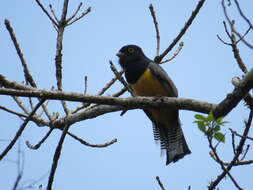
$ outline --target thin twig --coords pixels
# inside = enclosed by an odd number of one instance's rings
[[[236,60],[238,65],[243,72],[245,73],[249,72],[248,71],[240,55],[239,50],[237,47],[238,40],[237,42],[236,39],[236,38],[233,31],[234,31],[234,21],[231,21],[227,13],[226,7],[224,1],[225,0],[222,0],[221,4],[223,9],[224,14],[227,21],[228,22],[232,32],[232,34],[229,33],[227,29],[225,21],[223,21],[224,27],[228,37],[230,38],[231,42],[230,46],[231,46],[233,53],[234,56]]]
[[[12,97],[17,104],[24,112],[25,113],[28,115],[30,111],[29,110],[21,99],[21,98],[16,96],[12,96]]]
[[[66,125],[68,126],[65,126],[60,139],[57,146],[54,154],[53,161],[50,172],[47,188],[47,190],[52,190],[52,185],[54,181],[54,178],[55,174],[58,164],[59,159],[60,157],[63,144],[64,141],[67,133],[70,127],[70,125]]]
[[[68,26],[74,23],[82,18],[86,15],[91,12],[91,7],[87,8],[89,9],[85,9],[87,10],[85,11],[78,17],[77,17],[71,21],[67,23],[66,27],[67,26]]]
[[[200,0],[197,5],[195,9],[192,13],[190,17],[183,27],[180,32],[177,36],[168,47],[162,54],[156,57],[155,57],[154,61],[157,63],[161,62],[162,60],[170,51],[177,43],[182,37],[185,33],[192,23],[194,19],[195,19],[201,8],[205,2],[205,0]]]
[[[66,20],[67,23],[71,21],[77,14],[80,10],[81,6],[82,8],[83,3],[81,1],[76,10],[71,17]]]
[[[238,42],[239,41],[241,40],[246,46],[247,46],[252,49],[253,49],[253,45],[252,45],[245,40],[244,40],[242,35],[237,31],[236,31],[234,27],[232,28],[232,32],[236,34],[239,38]],[[228,15],[227,10],[225,5],[224,0],[222,0],[221,3],[223,9],[223,13],[224,13],[226,19],[230,26],[233,26],[234,25],[232,21],[230,19]],[[250,27],[248,30],[249,30],[252,28]],[[246,32],[247,34],[247,31]]]
[[[241,8],[237,0],[234,0],[235,3],[239,12],[239,13],[241,16],[248,24],[251,28],[252,30],[253,28],[253,26],[251,22],[245,15],[241,9]]]
[[[28,82],[32,87],[36,88],[37,86],[32,76],[31,72],[30,72],[25,59],[23,54],[21,50],[18,42],[16,38],[16,36],[12,27],[10,23],[6,18],[5,20],[5,24],[8,31],[10,35],[13,42],[15,48],[22,64],[24,75],[27,84]],[[51,117],[48,111],[47,113],[46,106],[42,105],[43,110],[45,111],[49,119],[51,118]],[[31,109],[33,109],[33,104],[31,99],[29,97],[30,106],[31,104]]]
[[[0,159],[1,161],[4,157],[11,149],[21,135],[25,128],[28,123],[37,110],[43,103],[45,100],[46,99],[42,99],[35,107],[31,113],[29,115],[24,121],[22,125],[20,127],[18,131],[17,131],[15,136],[10,143],[6,148],[0,155]]]
[[[8,108],[1,106],[0,105],[0,109],[1,109],[7,112],[15,115],[21,118],[27,118],[28,116],[28,115],[18,112],[12,110]],[[31,121],[32,121],[39,126],[43,125],[44,126],[49,126],[49,123],[46,121],[33,115],[32,119],[31,117]]]
[[[52,14],[56,22],[59,23],[59,20],[56,15],[51,4],[49,4],[49,7]]]
[[[110,67],[113,72],[118,79],[128,91],[132,96],[135,96],[134,92],[132,91],[130,87],[121,75],[117,70],[115,66],[114,65],[110,59],[109,64],[110,62]],[[121,116],[123,116],[127,111],[128,110],[123,110],[120,115]]]
[[[111,95],[113,97],[118,97],[125,93],[127,90],[127,88],[125,87],[123,88],[119,91]]]
[[[230,45],[232,44],[225,42],[218,34],[216,35],[217,37],[223,44],[231,46]]]
[[[240,160],[241,161],[243,161],[245,158],[249,150],[250,147],[249,143],[246,148],[243,152],[243,154]]]
[[[212,190],[216,188],[216,187],[220,182],[226,175],[231,169],[234,165],[238,159],[241,153],[242,153],[243,147],[245,143],[246,139],[245,137],[242,137],[239,143],[239,146],[237,147],[237,151],[229,165],[223,171],[213,182],[209,185],[208,190]],[[246,124],[246,126],[243,133],[243,136],[247,136],[248,135],[252,120],[253,114],[253,110],[250,110],[250,112],[248,120]],[[216,157],[218,156],[216,155],[215,155]]]
[[[25,78],[27,84],[28,82],[32,87],[36,87],[35,81],[34,81],[32,76],[29,70],[25,59],[23,54],[21,50],[15,34],[13,29],[11,25],[9,20],[5,19],[5,25],[9,33],[15,48],[22,64]]]
[[[31,110],[34,108],[32,98],[29,97],[29,102]]]
[[[28,116],[22,113],[20,113],[5,107],[0,105],[0,109],[12,114],[17,115],[19,117],[26,117]]]
[[[97,94],[98,95],[103,95],[106,91],[107,90],[116,82],[118,78],[117,77],[116,75],[115,77],[110,80]],[[89,102],[89,104],[85,103],[87,104],[82,104],[82,105],[77,107],[76,109],[71,112],[72,114],[76,113],[84,108],[85,108],[91,105]],[[124,71],[120,71],[119,74],[122,75]],[[116,95],[115,97],[117,97]]]
[[[234,28],[233,32],[239,37],[239,40],[237,41],[242,41],[246,46],[252,49],[253,49],[253,45],[246,41],[242,35],[236,30]]]
[[[253,141],[253,137],[245,136],[241,135],[232,129],[230,128],[228,129],[232,132],[231,133],[237,136],[242,138],[246,138]]]
[[[178,44],[180,45],[179,46],[175,53],[174,53],[172,57],[169,58],[164,61],[162,61],[158,64],[162,64],[168,62],[169,62],[175,58],[180,52],[182,49],[184,45],[184,43],[182,42]]]
[[[232,132],[231,136],[232,138],[232,147],[234,155],[236,154],[235,141],[235,136]]]
[[[239,35],[239,39],[237,40],[236,44],[243,40],[247,35],[251,29],[251,27],[249,27],[243,35]],[[235,28],[234,27],[233,33],[234,33],[238,36],[235,32]]]
[[[153,5],[151,4],[150,3],[149,8],[150,12],[153,19],[154,27],[155,25],[156,37],[157,46],[156,49],[156,56],[159,56],[160,46],[160,36],[158,24],[156,17],[155,11]]]
[[[110,62],[110,67],[113,72],[117,78],[123,85],[124,86],[127,88],[129,93],[133,96],[135,96],[133,92],[130,88],[129,86],[122,76],[117,70],[112,61],[110,59],[109,64]]]
[[[164,186],[159,177],[160,176],[156,176],[156,179],[159,185],[162,190],[166,190],[164,187]]]
[[[19,139],[18,147],[17,164],[17,174],[18,174],[13,187],[12,190],[16,190],[18,187],[22,177],[23,177],[24,165],[24,155],[22,151],[21,150],[20,141]],[[21,157],[22,154],[22,159]]]
[[[39,147],[40,149],[40,147],[50,135],[52,132],[54,128],[50,128],[50,129],[47,133],[41,140],[42,141],[40,141],[35,145],[30,144],[30,142],[28,141],[25,142],[28,148],[35,150],[37,150]]]
[[[213,147],[212,142],[212,138],[208,137],[209,145],[210,149],[211,147],[212,152],[210,154],[213,159],[220,165],[223,171],[227,171],[227,174],[236,187],[240,190],[243,190],[239,185],[232,175],[226,170],[224,162],[220,159],[216,150],[216,147]]]
[[[84,94],[87,94],[88,83],[87,80],[88,82],[88,77],[86,75],[84,78]]]
[[[249,160],[245,161],[236,161],[234,165],[234,166],[238,166],[247,165],[253,164],[253,160]],[[231,163],[228,162],[223,162],[224,165],[227,166]]]
[[[96,94],[98,95],[103,95],[106,91],[107,90],[118,80],[118,78],[116,75],[115,77],[110,80],[112,81],[110,81],[106,84],[104,88],[101,88],[103,89]],[[125,72],[122,70],[118,72],[120,75],[121,75]]]
[[[72,137],[76,140],[77,140],[82,144],[90,147],[97,148],[102,148],[107,147],[117,142],[117,139],[116,138],[110,141],[106,142],[102,144],[92,144],[84,140],[73,134],[69,132],[67,134]]]
[[[52,17],[40,2],[40,0],[35,0],[39,6],[42,10],[48,17],[55,26],[58,27],[57,21],[53,20],[55,19],[53,18]]]

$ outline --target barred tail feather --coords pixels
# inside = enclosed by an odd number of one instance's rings
[[[175,162],[182,158],[186,155],[191,153],[190,149],[189,149],[185,139],[183,133],[179,120],[177,122],[173,121],[173,125],[167,126],[162,125],[158,123],[153,123],[153,127],[154,137],[155,141],[160,141],[161,151],[166,151],[167,161],[166,160],[166,165],[167,165],[172,162]]]

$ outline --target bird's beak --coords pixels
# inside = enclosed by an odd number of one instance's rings
[[[124,53],[120,52],[119,52],[115,54],[117,55],[115,56],[121,57],[125,55]]]

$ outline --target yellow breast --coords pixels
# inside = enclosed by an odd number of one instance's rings
[[[148,68],[142,75],[136,83],[131,85],[131,87],[136,95],[141,96],[169,96],[168,92],[166,90],[162,84],[159,81],[151,72]],[[169,117],[168,110],[166,109],[148,109],[152,116],[154,120],[155,120],[160,123],[166,124],[167,126]]]
[[[151,72],[149,69],[146,69],[146,70],[138,80],[136,83],[131,85],[132,88],[136,95],[141,96],[169,96],[168,92],[166,90],[158,80]]]

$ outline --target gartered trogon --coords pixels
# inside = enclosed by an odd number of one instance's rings
[[[135,45],[128,45],[121,48],[117,55],[119,58],[119,62],[125,73],[126,80],[129,84],[135,95],[140,96],[158,96],[177,97],[178,93],[176,88],[174,84],[163,68],[147,57],[146,57],[141,48]],[[154,108],[150,109],[145,109],[144,111],[149,118],[153,124],[153,131],[155,140],[160,142],[161,149],[166,151],[167,158],[166,165],[171,162],[175,162],[186,155],[191,153],[188,147],[182,131],[180,122],[179,117],[179,110],[171,108]]]

